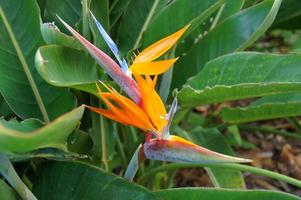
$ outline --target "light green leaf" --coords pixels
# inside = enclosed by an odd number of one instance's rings
[[[197,144],[204,147],[217,152],[220,153],[232,156],[235,156],[233,151],[222,134],[216,129],[205,129],[198,127],[187,133],[183,131],[180,135]],[[245,186],[244,180],[241,173],[239,171],[231,169],[226,169],[214,167],[207,167],[206,170],[211,180],[216,187],[229,188],[244,188]]]
[[[25,2],[17,0],[0,0],[0,56],[0,91],[8,104],[15,113],[23,119],[31,117],[42,119],[46,122],[73,108],[75,103],[75,98],[65,89],[60,89],[50,86],[45,82],[41,78],[37,73],[34,67],[34,55],[39,46],[43,43],[40,31],[39,11],[36,2],[33,0],[29,0]]]
[[[73,130],[77,127],[82,116],[84,111],[84,106],[81,106],[59,117],[50,123],[42,127],[42,123],[34,119],[28,119],[22,122],[12,121],[5,121],[4,119],[0,119],[0,152],[4,152],[23,153],[43,148],[56,148],[66,150],[66,140]]]
[[[41,25],[41,33],[44,40],[47,44],[56,45],[60,45],[77,49],[82,49],[82,46],[76,39],[61,32],[60,31],[57,26],[53,23],[44,23],[42,24]]]
[[[52,162],[44,165],[40,172],[40,174],[34,184],[34,192],[38,199],[49,200],[81,200],[85,199],[94,200],[119,200],[123,199],[148,200],[155,200],[159,199],[153,194],[144,188],[140,186],[113,175],[106,173],[99,168],[78,162]]]
[[[262,190],[232,190],[228,189],[210,188],[180,188],[176,189],[162,190],[155,193],[165,200],[174,200],[175,198],[180,199],[200,199],[221,200],[219,199],[228,200],[266,200],[270,199],[285,200],[300,200],[300,198],[296,196],[289,194],[281,192]]]
[[[232,54],[220,57],[208,63],[200,73],[194,77],[188,80],[178,94],[178,99],[182,106],[188,107],[192,107],[197,105],[201,105],[241,99],[287,93],[301,92],[301,76],[301,57],[298,55],[280,55],[256,53],[247,52],[249,53],[240,53]]]
[[[174,65],[173,88],[179,87],[190,77],[194,75],[201,70],[208,61],[225,54],[243,50],[245,49],[257,40],[271,25],[277,13],[281,3],[281,0],[266,0],[257,5],[241,11],[221,22],[217,24],[215,28],[210,31],[206,34],[202,33],[201,37],[187,53]]]
[[[0,196],[2,199],[9,200],[16,200],[18,199],[16,194],[4,181],[0,179]]]
[[[230,108],[226,108],[222,109],[221,114],[223,121],[231,123],[241,123],[254,121],[272,119],[286,117],[297,116],[301,115],[301,94],[280,94],[282,95],[270,96],[264,97],[251,104],[251,105],[246,107]]]
[[[94,61],[91,56],[90,56],[83,51],[59,46],[52,45],[50,46],[46,46],[40,47],[36,55],[36,59],[35,59],[37,71],[38,71],[45,81],[52,85],[60,87],[69,87],[92,93],[93,94],[97,94],[95,83],[98,79],[96,66],[94,65]]]

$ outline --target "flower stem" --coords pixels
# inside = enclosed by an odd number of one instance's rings
[[[242,171],[249,172],[267,177],[276,179],[290,184],[301,188],[301,181],[278,173],[263,169],[241,164],[216,164],[218,163],[210,164],[196,164],[176,163],[172,163],[174,164],[169,164],[161,166],[158,167],[144,174],[144,175],[137,181],[141,183],[146,181],[148,177],[152,176],[157,173],[163,171],[180,169],[181,168],[186,168],[207,167],[219,167],[225,169],[233,169]]]
[[[37,199],[33,194],[26,186],[22,181],[18,175],[10,161],[5,154],[0,154],[0,173],[8,182],[24,200],[37,200]]]

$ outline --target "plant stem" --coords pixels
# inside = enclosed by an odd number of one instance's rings
[[[100,128],[101,140],[102,156],[102,162],[104,165],[104,167],[105,171],[109,171],[108,163],[107,158],[107,153],[106,138],[106,134],[107,130],[106,132],[104,117],[102,116],[100,116]]]
[[[12,29],[4,12],[1,6],[0,7],[0,15],[4,24],[5,27],[9,35],[15,49],[18,57],[22,66],[24,71],[32,90],[37,103],[42,115],[45,122],[45,123],[49,123],[50,121],[48,114],[42,99],[38,90],[38,88],[34,80],[29,67],[21,49],[21,47],[20,47]]]
[[[8,182],[16,191],[24,200],[37,200],[37,199],[33,194],[26,186],[22,181],[15,170],[13,166],[5,154],[0,154],[0,173]]]
[[[242,124],[238,126],[240,130],[256,131],[260,131],[264,133],[272,133],[274,134],[283,136],[288,137],[299,139],[301,139],[301,135],[285,131],[281,130],[278,130],[271,127],[265,126],[260,126],[250,125]]]
[[[182,168],[186,168],[207,167],[217,167],[225,169],[233,169],[242,171],[249,172],[267,177],[276,179],[290,184],[301,188],[301,181],[278,173],[263,169],[241,164],[220,164],[216,163],[212,164],[196,164],[172,163],[174,164],[169,164],[160,166],[148,172],[137,181],[140,182],[140,183],[146,181],[148,177],[152,176],[157,173],[163,171],[172,170],[176,170]]]

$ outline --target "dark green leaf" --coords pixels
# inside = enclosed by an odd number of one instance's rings
[[[0,91],[9,105],[16,114],[22,118],[34,117],[48,121],[47,118],[52,119],[73,108],[75,103],[75,98],[65,89],[59,89],[51,86],[44,82],[34,68],[34,55],[39,46],[43,43],[40,31],[40,25],[38,8],[36,2],[33,0],[24,1],[14,0],[1,0],[0,3],[1,12],[0,21],[0,72]]]
[[[34,185],[34,192],[39,200],[80,200],[86,199],[93,200],[121,200],[125,199],[142,200],[150,200],[157,199],[154,194],[151,193],[142,187],[118,177],[107,173],[96,167],[77,162],[54,162],[50,163],[46,163],[40,171],[40,173]]]
[[[173,88],[179,87],[190,77],[194,75],[201,70],[206,62],[219,56],[229,53],[245,49],[253,43],[267,30],[274,20],[282,0],[266,0],[257,5],[241,11],[221,22],[217,24],[215,28],[210,31],[206,35],[204,32],[191,49],[174,65]]]
[[[201,105],[220,102],[263,96],[267,96],[276,94],[291,93],[300,91],[301,77],[301,57],[298,55],[281,55],[254,53],[248,52],[250,53],[239,53],[223,56],[208,63],[198,75],[190,79],[178,94],[179,102],[184,106],[192,107],[197,105]]]

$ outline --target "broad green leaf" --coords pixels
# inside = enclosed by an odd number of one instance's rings
[[[68,32],[63,25],[62,25],[57,17],[58,16],[60,17],[71,26],[75,28],[77,24],[81,17],[82,5],[80,0],[47,0],[45,7],[44,15],[46,22],[56,22],[56,25],[61,29],[59,30],[64,30],[64,32],[68,33]]]
[[[49,200],[81,200],[85,199],[94,200],[119,200],[124,199],[147,200],[159,199],[156,196],[141,186],[129,182],[117,176],[106,173],[99,168],[78,162],[51,162],[44,165],[40,171],[40,174],[34,184],[34,192],[38,199]]]
[[[232,54],[220,57],[212,61],[207,63],[203,70],[197,75],[189,80],[178,93],[178,99],[182,106],[191,107],[198,105],[223,102],[226,101],[250,98],[254,97],[267,96],[278,94],[300,92],[301,88],[301,57],[298,55],[283,55],[256,53],[246,52],[248,53],[240,53]]]
[[[42,24],[41,25],[41,33],[44,40],[47,44],[52,45],[60,45],[77,49],[82,49],[82,46],[76,39],[61,32],[60,31],[57,26],[53,23],[44,23]]]
[[[0,0],[0,56],[0,91],[6,101],[14,112],[23,119],[33,117],[48,121],[73,108],[75,103],[75,98],[69,93],[67,89],[61,89],[53,87],[44,82],[34,68],[34,55],[39,46],[43,43],[40,31],[39,11],[35,0],[29,0],[25,2],[17,0]]]
[[[272,27],[272,28],[291,29],[300,29],[301,27],[301,22],[300,24],[301,16],[301,1],[297,0],[285,0],[281,6],[279,10],[279,12]]]
[[[249,106],[245,107],[231,108],[226,108],[222,109],[221,114],[223,121],[231,123],[241,123],[254,121],[271,119],[301,115],[301,94],[282,94],[280,95],[263,97]]]
[[[59,117],[50,123],[42,127],[42,123],[34,119],[28,119],[22,122],[17,122],[16,120],[10,121],[6,121],[3,119],[0,120],[0,152],[24,153],[43,148],[56,148],[66,150],[66,140],[73,130],[77,127],[82,116],[84,111],[84,106],[81,106]]]
[[[222,5],[223,1],[219,0],[204,0],[200,1],[188,0],[190,1],[184,0],[175,0],[160,10],[156,15],[149,25],[145,33],[144,38],[144,42],[143,46],[146,47],[150,45],[160,39],[177,31],[182,28],[188,24],[192,24],[191,25],[185,34],[186,35],[194,30],[214,12]]]
[[[176,62],[174,69],[173,84],[172,82],[173,88],[180,87],[188,78],[194,75],[201,70],[208,61],[225,54],[243,50],[245,49],[257,40],[269,27],[272,23],[276,15],[281,3],[281,0],[266,0],[257,5],[241,11],[221,22],[217,24],[215,28],[210,31],[206,34],[202,34],[202,37],[194,45],[190,50],[185,53],[185,55]]]
[[[1,199],[8,200],[16,200],[18,199],[16,194],[4,181],[0,179],[0,195]]]
[[[110,20],[112,27],[116,29],[116,25],[118,21],[121,17],[126,11],[129,4],[132,0],[117,0],[113,2],[115,3],[110,4]]]
[[[235,156],[233,151],[222,134],[216,129],[204,129],[199,127],[194,129],[190,133],[182,132],[182,135],[189,140],[199,145],[214,151],[231,156]],[[214,167],[207,167],[206,170],[211,180],[216,187],[229,188],[244,188],[245,186],[244,180],[241,173],[239,171],[230,169],[225,169]]]
[[[83,51],[59,46],[52,45],[40,47],[36,55],[36,66],[37,70],[43,78],[47,82],[52,85],[60,87],[70,87],[88,92],[97,93],[95,83],[98,79],[96,66],[94,65],[94,61],[91,56],[90,56]]]
[[[237,190],[213,188],[178,188],[174,189],[162,190],[154,193],[158,194],[157,195],[165,200],[170,200],[179,199],[202,199],[219,200],[223,199],[224,200],[266,200],[270,199],[285,200],[300,200],[300,198],[296,196],[286,193],[274,191],[260,190]]]
[[[126,11],[121,20],[121,23],[118,34],[118,44],[121,54],[124,54],[130,50],[135,49],[139,46],[144,32],[148,27],[151,20],[154,16],[155,12],[158,7],[159,3],[164,0],[151,0],[147,1],[135,0],[131,0],[128,6]]]

